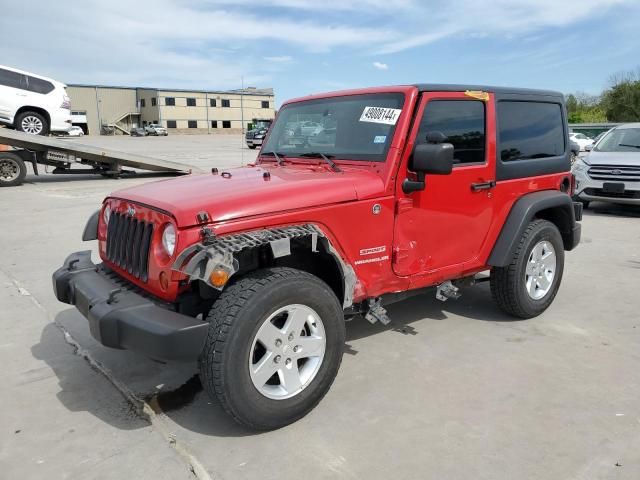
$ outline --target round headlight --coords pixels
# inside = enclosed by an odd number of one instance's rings
[[[108,205],[104,208],[103,213],[103,220],[105,225],[108,225],[109,223],[111,212],[111,210],[109,206]]]
[[[164,228],[162,236],[162,244],[164,248],[166,253],[171,257],[175,251],[176,241],[176,234],[175,227],[171,224],[167,224]]]

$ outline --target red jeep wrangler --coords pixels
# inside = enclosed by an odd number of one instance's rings
[[[432,289],[440,300],[458,296],[460,286],[473,284],[475,274],[489,270],[491,290],[498,307],[516,317],[529,318],[540,314],[552,303],[562,279],[565,250],[572,250],[580,240],[581,205],[571,201],[570,149],[563,96],[556,92],[475,86],[415,85],[344,91],[292,100],[283,105],[254,165],[141,185],[114,193],[88,221],[82,240],[98,240],[102,263],[92,264],[90,251],[73,253],[53,275],[54,292],[60,301],[74,305],[88,319],[91,334],[106,347],[134,350],[156,359],[199,361],[203,387],[239,422],[255,429],[273,429],[290,423],[309,413],[327,392],[339,369],[345,338],[345,319],[359,315],[371,322],[390,322],[383,305]]]

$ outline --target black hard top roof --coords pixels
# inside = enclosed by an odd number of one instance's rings
[[[415,85],[421,92],[438,91],[455,91],[478,90],[492,93],[508,95],[525,95],[550,96],[563,98],[563,94],[560,92],[548,90],[544,90],[523,88],[499,87],[482,85],[466,85],[444,84],[417,84]]]

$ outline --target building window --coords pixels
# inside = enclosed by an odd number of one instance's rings
[[[143,109],[146,105],[145,99],[141,99],[140,102],[141,109],[142,107]]]
[[[151,104],[152,106],[156,106],[157,104],[157,99],[154,97],[152,97],[151,100]]]
[[[177,128],[177,124],[176,120],[167,120],[167,128]]]
[[[168,106],[175,106],[175,98],[173,97],[165,97],[165,105]]]
[[[226,99],[222,99],[222,107],[225,108],[230,107],[230,100]]]
[[[217,105],[216,99],[210,99],[210,106],[212,107],[216,107]]]
[[[225,120],[226,121],[222,121],[222,128],[231,128],[231,121]]]
[[[261,101],[261,107],[264,108],[268,109],[269,107],[269,101]]]
[[[211,128],[218,128],[218,124],[217,120],[212,120],[211,123]]]
[[[196,106],[196,98],[187,98],[186,100],[187,106],[191,106],[192,107]]]
[[[445,142],[454,145],[454,164],[481,163],[485,161],[485,109],[484,102],[472,100],[433,100],[428,102],[425,108],[416,143],[418,144],[427,142],[427,134],[435,132],[442,133],[447,137]]]
[[[188,128],[197,128],[197,121],[193,120],[189,120],[188,123]]]

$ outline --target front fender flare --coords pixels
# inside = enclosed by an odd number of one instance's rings
[[[290,241],[295,238],[306,237],[311,237],[311,248],[315,253],[321,247],[336,260],[342,274],[344,295],[343,308],[352,307],[357,280],[355,272],[352,266],[344,260],[329,238],[320,227],[314,224],[303,224],[283,227],[277,227],[245,232],[241,232],[219,236],[212,236],[187,248],[179,254],[172,266],[172,270],[182,273],[189,276],[190,281],[199,280],[220,291],[225,287],[217,287],[211,284],[209,280],[210,273],[215,269],[224,268],[231,276],[239,270],[240,266],[236,254],[247,248],[254,248],[264,245],[269,245],[275,258],[291,255]]]

